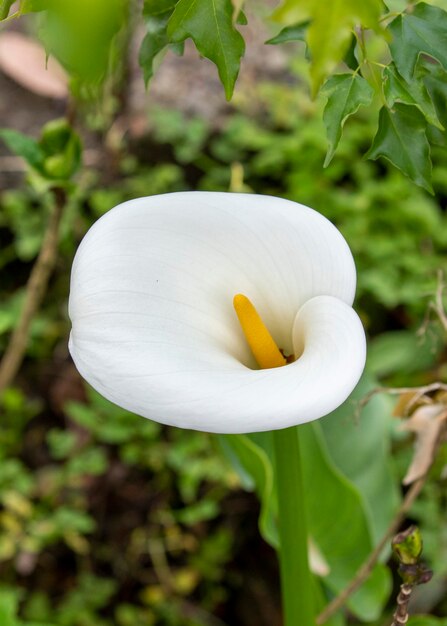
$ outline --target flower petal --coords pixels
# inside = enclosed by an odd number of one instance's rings
[[[81,243],[73,265],[69,310],[73,325],[69,349],[82,376],[105,397],[130,410],[163,423],[213,432],[250,432],[284,427],[322,417],[346,399],[359,378],[364,365],[365,339],[361,324],[351,307],[355,289],[355,268],[349,248],[337,229],[316,211],[290,201],[264,196],[202,192],[187,192],[137,199],[114,208],[94,225]],[[236,293],[245,293],[256,307],[280,348],[287,353],[303,348],[303,354],[295,363],[273,370],[253,370],[254,364],[231,303]]]

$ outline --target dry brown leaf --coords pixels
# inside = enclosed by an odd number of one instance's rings
[[[18,32],[7,31],[0,34],[0,70],[9,77],[26,89],[41,96],[57,99],[65,99],[68,95],[68,78],[66,73],[55,59],[49,58],[47,62],[45,49],[37,42]]]
[[[436,449],[441,433],[447,419],[447,407],[443,404],[433,404],[419,407],[403,425],[402,429],[415,433],[416,437],[414,457],[403,480],[403,485],[409,485],[425,475],[433,462]]]
[[[434,394],[434,401],[437,403],[443,403],[447,405],[447,391],[443,390],[440,390]]]
[[[432,404],[433,400],[428,396],[423,394],[417,389],[413,391],[409,391],[401,394],[393,410],[393,416],[398,417],[404,417],[406,416],[420,406]]]

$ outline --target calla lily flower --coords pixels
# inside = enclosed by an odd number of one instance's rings
[[[101,395],[130,411],[165,424],[217,433],[243,433],[279,429],[318,419],[335,409],[348,397],[358,381],[365,365],[366,345],[363,327],[352,306],[356,281],[355,266],[348,245],[337,229],[325,218],[308,207],[286,200],[267,196],[211,192],[182,192],[136,199],[115,207],[95,223],[82,241],[73,263],[69,309],[72,327],[68,348],[80,373]],[[248,340],[240,307],[259,317],[279,350],[282,362],[258,367]]]

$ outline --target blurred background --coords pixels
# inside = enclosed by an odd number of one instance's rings
[[[385,385],[412,386],[447,380],[446,332],[429,308],[439,285],[439,270],[447,270],[447,158],[444,150],[432,152],[434,197],[412,183],[385,161],[363,160],[377,124],[376,114],[364,109],[347,123],[339,150],[329,168],[323,169],[327,141],[322,120],[323,98],[311,101],[303,44],[265,47],[264,41],[273,35],[263,20],[266,5],[248,8],[248,25],[242,27],[247,47],[234,97],[228,104],[213,65],[200,57],[188,41],[183,58],[167,51],[146,91],[137,56],[145,29],[130,16],[113,44],[110,74],[100,90],[88,94],[71,82],[73,96],[68,96],[70,77],[53,60],[45,70],[45,54],[39,40],[42,24],[34,14],[0,26],[0,125],[37,138],[44,123],[67,113],[84,141],[83,164],[76,177],[62,217],[58,259],[42,307],[34,317],[25,361],[15,381],[0,397],[0,586],[26,622],[64,626],[275,626],[281,625],[278,567],[274,550],[261,538],[258,529],[259,501],[226,459],[216,439],[206,434],[167,428],[132,415],[108,403],[84,384],[69,358],[67,302],[71,262],[81,238],[92,223],[116,204],[134,197],[191,189],[271,194],[309,205],[328,217],[341,230],[353,251],[358,271],[357,308],[369,336],[368,375]],[[0,142],[0,351],[5,349],[23,302],[24,288],[42,242],[51,206],[49,192],[29,176],[24,161]],[[443,618],[447,615],[446,445],[410,518],[422,527],[426,560],[437,574],[416,598],[415,610]],[[393,478],[382,498],[399,498],[399,484],[413,455],[413,437],[401,432],[390,402],[379,402],[369,418],[386,421],[385,461]],[[393,604],[391,599],[380,617],[362,621],[379,626],[387,623]],[[352,411],[344,420],[353,423]]]

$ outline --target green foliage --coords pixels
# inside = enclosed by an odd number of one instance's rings
[[[154,71],[153,66],[155,57],[165,48],[169,45],[170,42],[167,31],[167,25],[176,4],[176,0],[166,0],[159,2],[156,0],[145,0],[144,4],[143,15],[145,20],[147,32],[141,45],[139,57],[139,62],[144,74],[144,79],[147,85],[153,75]]]
[[[415,70],[419,57],[423,53],[427,54],[437,60],[447,69],[447,54],[445,48],[445,35],[447,28],[447,13],[439,7],[432,6],[424,2],[419,2],[411,12],[399,14],[388,26],[392,36],[390,48],[395,63],[401,75],[409,82],[414,76]]]
[[[14,1],[15,0],[1,0],[0,3],[0,20],[3,20],[7,18],[9,14],[10,9]]]
[[[278,35],[268,40],[266,43],[276,45],[291,42],[299,41],[306,42],[306,34],[310,21],[305,21],[300,23],[284,27]]]
[[[304,34],[310,51],[311,73],[314,94],[316,94],[324,80],[343,59],[353,74],[336,74],[328,79],[322,92],[330,95],[324,115],[329,145],[325,166],[331,161],[347,117],[358,111],[360,105],[381,104],[378,131],[366,156],[372,158],[385,157],[414,181],[432,193],[430,156],[431,125],[442,129],[442,115],[434,109],[441,109],[441,100],[445,111],[445,93],[439,88],[436,93],[437,106],[417,65],[422,62],[421,54],[433,56],[432,67],[438,68],[437,60],[444,65],[444,43],[447,24],[447,14],[443,9],[420,2],[414,9],[403,7],[385,29],[378,28],[382,6],[380,2],[354,3],[331,3],[331,12],[322,3],[302,2],[298,0],[286,0],[276,13],[277,18],[289,24],[303,18],[312,18],[308,29],[298,29],[298,38],[302,39]],[[368,40],[375,37],[388,42],[392,60],[373,57],[368,47]],[[274,42],[289,41],[288,31],[283,31]],[[383,24],[395,14],[391,9],[389,14],[385,13],[380,20]],[[292,40],[295,26],[288,26]],[[371,28],[375,33],[365,32]],[[371,83],[366,87],[365,79]]]
[[[0,129],[0,137],[12,152],[25,159],[28,164],[38,170],[38,169],[42,168],[43,158],[43,153],[37,141],[17,131],[10,129]]]
[[[286,26],[266,43],[280,45],[295,41],[305,42],[305,54],[308,61],[313,97],[320,92],[328,97],[323,119],[327,128],[328,148],[325,166],[329,165],[337,148],[346,120],[358,113],[360,108],[367,106],[380,113],[375,138],[372,127],[361,151],[370,159],[385,158],[417,184],[432,193],[430,149],[441,144],[445,148],[447,97],[445,75],[447,59],[444,46],[447,27],[447,13],[444,8],[423,2],[412,3],[402,2],[385,4],[380,0],[333,0],[328,7],[318,0],[285,0],[273,13],[273,18]],[[49,53],[55,55],[70,73],[72,91],[81,99],[98,99],[125,79],[126,46],[131,39],[130,0],[63,2],[48,0],[22,0],[14,16],[32,12],[41,12],[41,37]],[[192,39],[199,53],[215,64],[227,98],[232,97],[245,47],[244,39],[237,25],[246,23],[246,16],[232,0],[144,0],[142,17],[147,31],[140,48],[139,59],[146,85],[151,81],[160,55],[169,48],[182,55],[185,39]],[[9,137],[8,141],[19,142],[31,161],[40,161],[33,144],[22,139]],[[59,158],[49,163],[47,175],[58,176],[66,171],[66,163],[62,164]],[[11,1],[4,0],[0,6],[0,20],[9,16]]]
[[[445,619],[433,617],[426,615],[420,615],[416,616],[411,616],[408,622],[408,626],[447,626],[447,620]]]
[[[376,159],[380,156],[387,158],[403,172],[411,178],[418,184],[433,193],[431,182],[431,172],[430,149],[425,131],[426,123],[423,115],[417,108],[402,104],[397,104],[391,109],[382,106],[379,118],[379,127],[372,144],[366,155],[367,158]],[[411,143],[407,140],[411,136]]]
[[[417,336],[415,332],[403,330],[383,333],[371,342],[368,351],[368,367],[370,372],[379,378],[388,377],[397,374],[406,376],[422,370],[430,370],[436,363],[442,349],[442,340],[438,333],[433,328],[433,333],[427,336]]]
[[[0,447],[2,470],[0,481],[0,561],[4,564],[25,562],[33,569],[40,558],[47,558],[65,546],[77,558],[77,586],[61,594],[55,606],[49,602],[47,588],[38,584],[23,606],[26,619],[49,626],[51,622],[58,626],[116,626],[114,622],[100,616],[102,609],[109,604],[118,587],[118,579],[100,578],[89,571],[93,561],[110,560],[119,571],[121,555],[115,548],[91,539],[98,529],[91,489],[98,490],[97,500],[104,490],[105,472],[114,467],[119,491],[138,501],[140,496],[147,502],[147,494],[164,494],[160,500],[145,504],[140,521],[133,522],[126,541],[130,560],[134,559],[133,586],[139,583],[143,606],[118,605],[117,623],[126,625],[129,614],[144,622],[188,626],[182,615],[182,600],[200,586],[199,597],[210,610],[222,598],[226,564],[232,549],[232,538],[227,530],[219,527],[202,539],[200,528],[219,514],[219,502],[237,482],[225,463],[215,453],[208,435],[172,429],[163,433],[160,425],[135,416],[111,404],[92,390],[88,390],[88,403],[70,402],[66,410],[67,428],[53,427],[45,434],[50,459],[36,472],[14,458],[26,444],[29,432],[33,438],[39,431],[33,423],[41,408],[13,388],[2,396],[2,415],[4,419]],[[146,568],[140,569],[138,561],[144,553],[156,560],[163,552],[171,579],[167,588],[165,580],[147,579]],[[118,518],[126,519],[129,508],[126,504],[123,510],[118,510]],[[135,479],[140,484],[135,494]],[[117,541],[123,541],[119,529]],[[150,522],[147,531],[147,512]]]
[[[161,3],[150,0],[145,0],[143,13],[146,21],[147,33],[141,46],[139,59],[146,83],[153,77],[153,65],[155,57],[169,45],[173,46],[181,44],[189,37],[193,40],[200,54],[209,59],[216,65],[227,99],[231,98],[239,71],[240,61],[245,49],[244,41],[233,21],[233,6],[230,0],[165,0]]]
[[[81,143],[78,135],[74,132],[65,119],[58,119],[50,122],[43,127],[39,142],[17,131],[6,129],[0,130],[0,136],[11,151],[24,159],[28,165],[46,181],[56,181],[60,186],[71,178],[79,168],[81,161]]]
[[[25,622],[18,620],[17,613],[20,594],[15,589],[3,587],[4,588],[0,588],[0,623],[4,626],[51,626],[48,622],[44,624],[39,624],[35,622]]]
[[[392,63],[385,68],[383,73],[384,83],[384,94],[386,101],[387,107],[391,109],[396,102],[399,102],[417,107],[424,116],[428,123],[442,130],[443,128],[437,116],[433,101],[431,99],[425,86],[422,82],[406,82],[399,73],[395,65]]]
[[[75,2],[52,0],[49,4],[49,10],[45,12],[42,24],[41,35],[49,53],[53,54],[59,60],[78,83],[84,83],[91,86],[97,85],[104,80],[108,71],[116,35],[126,22],[129,5],[127,0],[97,0],[93,3],[88,0],[79,0]]]
[[[337,0],[331,2],[330,9],[324,4],[316,0],[286,0],[274,14],[278,20],[291,24],[304,19],[310,19],[311,23],[307,31],[306,38],[311,57],[311,66],[310,71],[313,95],[316,95],[320,87],[329,74],[332,73],[337,64],[343,60],[349,48],[352,30],[356,24],[360,23],[368,27],[377,28],[382,6],[380,0],[367,0],[361,3],[351,0]]]
[[[20,14],[24,14],[34,12],[38,12],[46,10],[49,8],[51,0],[20,0],[19,11]]]
[[[233,24],[233,8],[231,0],[179,0],[169,21],[168,28],[168,34],[171,41],[177,43],[182,42],[188,37],[192,38],[198,50],[202,55],[215,63],[218,69],[220,78],[224,87],[227,99],[231,98],[239,70],[240,60],[244,53],[245,47],[243,38]]]
[[[323,118],[326,128],[329,146],[325,160],[324,167],[328,166],[332,159],[341,137],[344,124],[348,118],[350,116],[357,112],[360,106],[366,106],[370,104],[373,96],[373,90],[366,80],[362,78],[359,74],[337,74],[326,81],[323,92],[328,98],[323,114]]]

